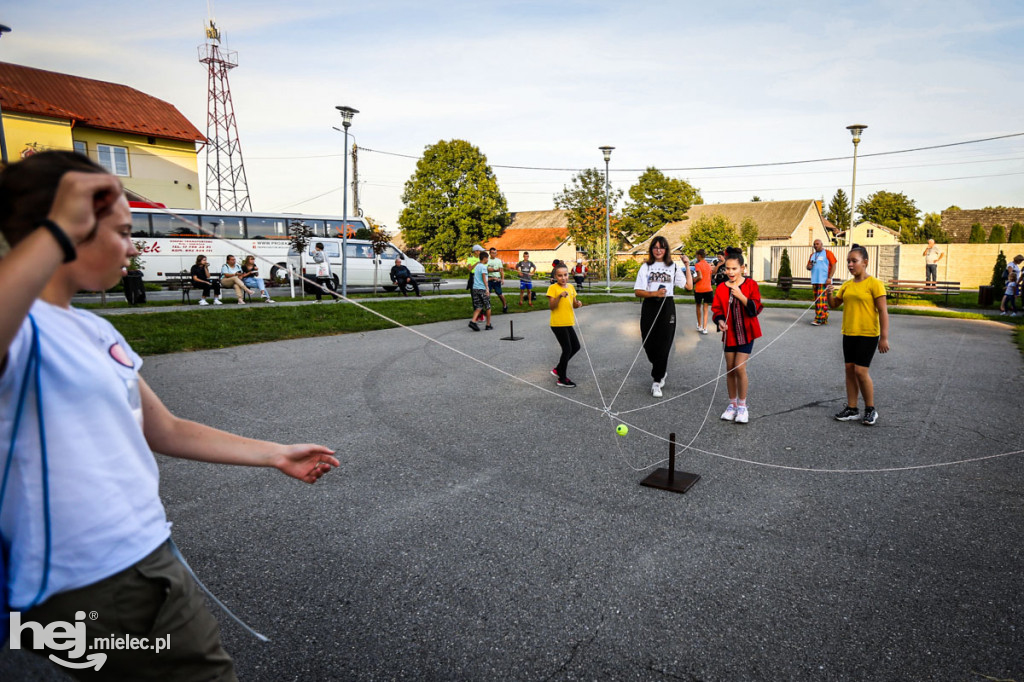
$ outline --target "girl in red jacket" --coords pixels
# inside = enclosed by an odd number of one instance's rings
[[[748,386],[748,380],[745,365],[752,350],[754,340],[762,335],[757,316],[762,311],[759,289],[755,280],[744,275],[744,258],[740,249],[728,248],[724,267],[728,280],[719,284],[715,292],[712,307],[713,319],[723,334],[725,359],[728,368],[727,383],[730,402],[720,419],[745,424],[749,419],[746,401]]]

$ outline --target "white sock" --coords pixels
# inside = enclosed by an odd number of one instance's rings
[[[737,406],[740,407],[746,407],[746,401],[745,399],[741,399],[737,401]]]

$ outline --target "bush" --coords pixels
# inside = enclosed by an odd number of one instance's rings
[[[998,292],[1001,296],[1005,286],[1003,275],[1007,267],[1007,260],[1002,250],[1000,250],[994,267],[991,285],[998,290]]]
[[[971,233],[969,239],[969,243],[975,244],[984,243],[986,242],[986,237],[984,229],[980,223],[974,223],[971,227]]]
[[[618,279],[630,279],[635,280],[641,264],[640,262],[633,260],[622,262],[617,262],[615,270],[617,280]]]
[[[988,243],[993,244],[1000,244],[1005,242],[1006,238],[1005,228],[1001,225],[994,225],[989,236]]]
[[[780,289],[784,292],[787,298],[791,287],[791,280],[787,283],[783,283],[783,278],[792,278],[792,273],[790,259],[788,255],[788,249],[783,249],[778,276]]]
[[[1008,242],[1011,243],[1024,243],[1024,224],[1015,221],[1011,227]]]

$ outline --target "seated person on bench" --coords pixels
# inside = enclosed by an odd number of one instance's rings
[[[270,298],[265,286],[263,278],[259,276],[259,272],[255,262],[255,256],[249,254],[245,259],[241,268],[242,274],[242,280],[245,285],[251,289],[258,291],[262,295],[263,299],[267,304],[275,302]]]
[[[221,283],[217,280],[211,280],[209,270],[207,257],[201,255],[196,257],[196,263],[191,269],[191,287],[202,290],[202,297],[199,302],[199,305],[209,305],[206,299],[209,296],[212,288],[214,297],[213,301],[215,305],[221,305]]]
[[[398,285],[404,296],[408,295],[406,288],[406,283],[410,284],[418,297],[421,296],[418,284],[407,267],[403,265],[401,258],[395,258],[395,265],[391,268],[390,275],[391,281]]]

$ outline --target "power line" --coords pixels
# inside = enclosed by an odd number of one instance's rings
[[[676,172],[679,171],[714,170],[746,168],[752,168],[806,164],[848,160],[853,159],[849,156],[827,157],[794,161],[787,161],[741,164],[709,166],[663,168],[659,170]],[[1023,136],[1024,132],[1010,134],[951,143],[896,150],[857,155],[861,158],[892,155],[960,146]],[[580,168],[566,168],[522,166],[495,164],[490,164],[492,168],[499,168],[521,170],[564,172],[578,172],[586,169]],[[358,147],[362,151],[403,158],[418,160],[423,157],[372,149],[365,147]],[[645,172],[646,168],[632,168],[630,169],[612,169],[616,172]]]

